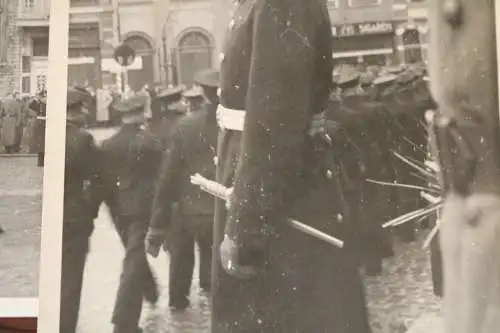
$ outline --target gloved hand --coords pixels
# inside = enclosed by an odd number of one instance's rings
[[[237,277],[241,279],[249,279],[257,277],[263,273],[263,267],[261,266],[245,264],[244,265],[240,263],[240,250],[236,242],[232,240],[226,235],[223,241],[220,246],[220,252],[221,262],[223,267],[227,273],[233,276]]]
[[[149,228],[147,234],[145,238],[145,245],[146,253],[147,253],[156,258],[158,256],[160,249],[165,241],[166,237],[166,230],[163,229]]]

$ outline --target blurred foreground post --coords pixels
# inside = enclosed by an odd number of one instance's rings
[[[442,213],[440,239],[443,258],[445,317],[445,333],[495,333],[499,331],[500,323],[500,167],[498,85],[495,16],[495,0],[431,0],[429,11],[431,38],[429,49],[429,62],[432,93],[439,107],[432,124],[434,154],[440,165],[443,192],[446,202]]]

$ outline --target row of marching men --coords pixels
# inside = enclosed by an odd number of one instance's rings
[[[163,245],[170,252],[170,306],[174,309],[185,309],[189,304],[189,296],[194,264],[194,241],[198,243],[201,255],[200,270],[200,287],[210,292],[210,276],[212,241],[213,198],[198,191],[189,182],[189,174],[199,172],[208,178],[215,175],[214,159],[218,127],[216,119],[218,72],[212,69],[199,72],[195,79],[199,91],[189,91],[188,98],[196,103],[190,104],[192,113],[181,112],[179,101],[183,91],[179,89],[168,90],[163,97],[170,97],[173,101],[164,105],[171,111],[177,109],[184,115],[173,121],[176,129],[170,130],[169,118],[161,117],[161,113],[172,114],[176,112],[164,112],[153,106],[152,119],[148,119],[146,112],[148,98],[144,95],[138,95],[116,102],[113,107],[120,113],[121,127],[113,136],[98,145],[84,128],[81,120],[85,115],[85,94],[73,87],[68,90],[64,221],[63,238],[61,313],[61,332],[74,333],[76,329],[84,268],[93,229],[93,220],[98,216],[100,204],[104,203],[109,209],[115,227],[125,249],[125,256],[112,318],[115,333],[140,332],[139,321],[144,299],[151,304],[156,304],[159,296],[158,285],[146,258],[146,245],[149,252],[157,255]]]
[[[122,125],[118,133],[97,147],[91,135],[82,129],[80,122],[84,104],[79,90],[70,89],[68,93],[68,109],[63,254],[61,332],[74,332],[78,313],[83,271],[93,224],[102,201],[109,207],[114,224],[126,250],[121,278],[112,319],[116,332],[137,332],[143,299],[154,305],[157,301],[159,293],[155,279],[146,259],[146,252],[156,256],[163,244],[170,254],[169,305],[175,309],[185,309],[188,305],[194,262],[194,241],[198,243],[200,251],[200,288],[211,292],[211,278],[214,206],[212,197],[190,183],[190,175],[199,174],[208,179],[216,178],[218,124],[239,127],[238,121],[228,119],[234,110],[218,106],[218,72],[210,70],[198,74],[196,80],[203,94],[194,93],[197,102],[192,104],[192,111],[172,121],[160,116],[166,110],[152,106],[152,119],[148,122],[145,112],[146,98],[142,95],[118,102],[113,107],[120,113]],[[331,214],[337,222],[314,225],[318,230],[347,239],[351,237],[349,231],[354,224],[356,231],[355,252],[362,254],[355,259],[317,245],[312,237],[288,234],[287,245],[307,241],[317,253],[317,259],[344,263],[339,265],[364,265],[368,274],[380,273],[382,258],[392,254],[390,238],[381,228],[381,223],[409,208],[401,204],[418,205],[418,197],[406,198],[392,187],[371,183],[366,180],[392,182],[404,176],[404,166],[397,167],[390,152],[394,150],[404,154],[419,154],[420,133],[408,134],[418,123],[419,111],[429,99],[416,97],[423,75],[394,69],[380,74],[369,82],[356,72],[344,73],[335,81],[339,93],[332,97],[326,111],[326,123],[323,143],[315,143],[312,151],[324,151],[322,162],[327,170],[325,177],[335,185],[320,188],[307,198],[310,205],[308,212],[298,212],[312,219],[316,208],[330,201]],[[166,104],[168,109],[182,109],[179,103],[182,89],[166,92],[175,101]],[[413,240],[412,227],[401,230],[402,238]],[[349,272],[330,276],[332,283],[348,278]],[[347,284],[347,290],[355,290],[356,286]],[[408,148],[404,143],[416,141]],[[341,226],[347,221],[350,227]]]
[[[427,156],[427,133],[424,119],[425,111],[436,108],[428,87],[425,66],[412,65],[380,68],[376,71],[360,71],[349,69],[342,71],[334,79],[336,88],[330,99],[330,104],[327,110],[327,130],[331,135],[342,174],[345,179],[356,206],[356,219],[369,238],[360,244],[371,247],[365,254],[367,274],[378,274],[381,269],[381,258],[392,256],[393,252],[392,246],[394,234],[405,243],[415,240],[415,223],[407,223],[397,226],[393,234],[392,229],[382,227],[385,223],[422,207],[425,203],[420,196],[419,187],[425,188],[427,180],[412,166],[422,166]],[[421,225],[425,226],[427,221],[423,221]]]

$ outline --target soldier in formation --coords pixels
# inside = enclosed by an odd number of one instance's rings
[[[65,158],[65,177],[64,198],[62,254],[60,333],[75,333],[78,317],[83,276],[86,259],[89,249],[89,239],[93,231],[93,220],[94,216],[91,211],[91,203],[87,194],[87,190],[95,186],[100,174],[99,154],[92,135],[81,129],[79,124],[75,124],[74,121],[78,122],[86,111],[83,106],[83,98],[82,93],[74,89],[69,89],[67,95],[66,153]]]
[[[221,69],[219,117],[221,129],[218,150],[217,182],[233,188],[228,207],[222,200],[217,200],[215,214],[212,298],[212,333],[265,332],[311,332],[366,333],[370,332],[363,288],[357,265],[358,259],[353,244],[355,236],[338,186],[333,162],[328,156],[329,143],[323,137],[321,122],[313,122],[326,108],[332,88],[332,44],[331,26],[326,5],[319,1],[294,0],[274,1],[239,1],[226,41]],[[340,249],[292,228],[286,222],[288,216],[344,240],[346,245]]]
[[[177,125],[176,131],[165,157],[159,178],[159,185],[157,189],[152,210],[152,217],[148,234],[147,241],[150,253],[156,256],[167,232],[169,233],[169,242],[168,247],[170,255],[169,300],[170,307],[177,309],[185,309],[189,304],[189,296],[195,260],[195,241],[198,245],[200,256],[199,268],[200,288],[205,291],[210,291],[211,287],[210,281],[212,257],[214,198],[200,190],[190,183],[190,176],[199,173],[205,177],[213,179],[215,175],[215,167],[214,160],[216,151],[218,127],[216,120],[218,77],[218,71],[210,69],[197,73],[194,82],[201,87],[205,102],[198,109],[184,117]],[[173,215],[173,206],[177,204],[177,214]]]
[[[46,118],[46,108],[47,104],[46,91],[41,91],[38,95],[29,105],[29,108],[36,113],[36,118],[33,135],[31,143],[31,151],[34,151],[37,155],[37,167],[44,167],[45,155],[45,140]]]
[[[147,130],[143,129],[145,122],[145,111],[147,99],[144,95],[137,95],[117,103],[114,107],[121,114],[122,128],[110,138],[101,143],[101,173],[98,184],[99,191],[93,191],[93,215],[96,216],[101,202],[107,203],[116,229],[125,248],[125,256],[112,318],[115,333],[135,333],[143,331],[138,326],[144,299],[151,304],[156,304],[158,297],[158,292],[155,278],[147,261],[144,242],[150,216],[150,210],[156,181],[160,166],[163,149],[161,141]]]

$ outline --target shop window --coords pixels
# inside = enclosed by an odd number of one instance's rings
[[[22,56],[21,59],[21,93],[28,93],[28,95],[31,91],[31,56]]]
[[[33,38],[33,56],[38,57],[48,57],[49,42],[48,37],[35,37],[37,38]]]
[[[408,29],[403,33],[402,37],[404,53],[404,63],[412,63],[419,62],[423,60],[423,49],[421,43],[419,30],[415,29]]]
[[[22,72],[23,74],[30,73],[31,71],[31,57],[29,56],[22,56],[22,61],[21,66]]]

